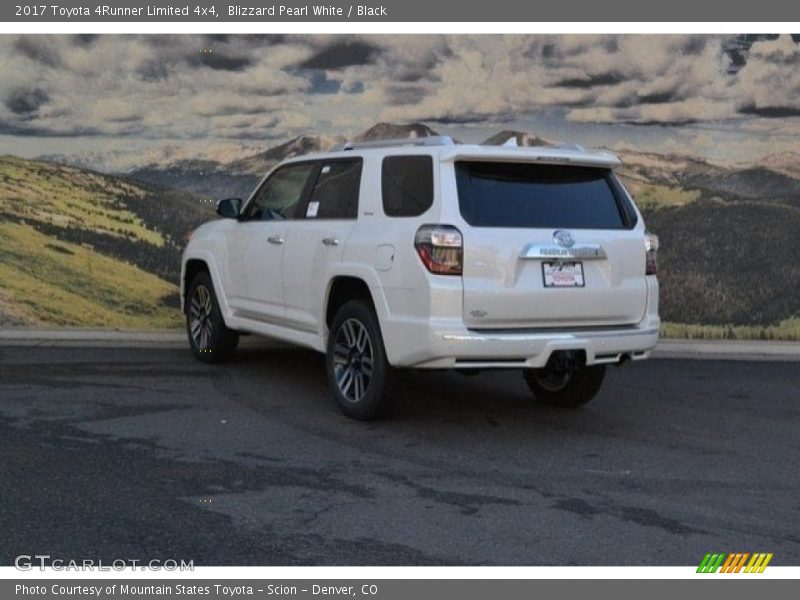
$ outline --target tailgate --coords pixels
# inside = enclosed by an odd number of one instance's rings
[[[644,235],[642,228],[635,228],[635,212],[608,169],[547,164],[456,162],[460,211],[470,226],[463,230],[463,319],[469,328],[529,328],[617,326],[635,324],[643,318],[647,301]]]
[[[586,255],[596,252],[602,257],[582,258],[551,258],[552,251],[559,249],[553,242],[553,232],[540,230],[491,231],[472,229],[464,234],[463,288],[464,292],[464,321],[470,328],[529,328],[617,326],[637,323],[643,318],[647,300],[647,290],[644,272],[644,242],[641,234],[636,232],[613,233],[579,230],[570,232],[577,239],[575,248],[586,249]],[[560,263],[578,263],[582,273],[583,285],[564,283],[563,287],[545,287],[544,263],[553,265],[549,272],[558,269]]]

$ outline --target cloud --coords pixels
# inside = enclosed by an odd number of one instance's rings
[[[353,134],[379,121],[426,121],[463,126],[521,121],[554,111],[569,124],[667,126],[737,123],[760,123],[775,134],[800,116],[800,57],[797,40],[789,36],[603,35],[487,35],[483,36],[413,35],[221,35],[0,36],[0,120],[12,135],[68,135],[72,133],[178,140],[209,138],[272,139],[313,132]]]
[[[752,115],[776,119],[800,116],[800,46],[789,36],[782,36],[776,40],[755,42],[752,45],[747,63],[737,74],[735,89],[738,112],[744,115]]]
[[[800,117],[800,106],[763,106],[759,107],[751,104],[751,105],[742,106],[739,110],[740,114],[755,115],[768,118],[775,118]]]
[[[50,99],[49,95],[43,90],[39,88],[24,88],[20,87],[11,90],[6,97],[4,103],[7,108],[13,113],[17,115],[21,115],[27,118],[32,117],[40,108],[44,104]]]
[[[99,38],[99,36],[95,34],[77,34],[71,38],[72,43],[77,46],[81,46],[88,47],[93,45]]]
[[[130,123],[142,120],[143,116],[137,106],[118,98],[104,98],[97,101],[93,109],[95,116],[104,121],[112,123]]]
[[[387,86],[386,90],[387,94],[387,100],[390,105],[417,105],[427,94],[427,88],[419,85],[395,84]]]
[[[155,82],[167,79],[169,72],[166,63],[158,60],[145,60],[136,67],[134,72],[141,80],[149,82]]]
[[[227,54],[223,52],[217,52],[205,49],[199,53],[193,53],[187,57],[187,62],[192,66],[197,67],[204,66],[215,70],[234,71],[243,71],[252,64],[252,60],[248,56]]]
[[[640,93],[637,96],[638,102],[642,104],[660,104],[672,102],[679,99],[677,89],[674,88],[669,90]]]
[[[534,114],[549,108],[566,108],[570,120],[581,121],[599,118],[601,122],[649,122],[661,120],[665,123],[688,122],[704,116],[671,115],[667,109],[638,109],[640,105],[672,105],[676,112],[684,111],[682,104],[695,97],[705,95],[715,103],[704,103],[705,114],[715,118],[734,115],[730,102],[726,112],[716,105],[723,104],[727,61],[721,48],[721,38],[689,36],[454,36],[445,39],[447,53],[441,52],[430,62],[426,78],[418,82],[426,89],[415,89],[414,102],[398,102],[398,79],[395,74],[380,76],[381,60],[363,76],[381,91],[385,107],[381,118],[413,119],[423,114],[442,121],[468,121],[472,115]],[[386,55],[403,55],[392,48]]]
[[[59,49],[49,42],[46,36],[27,36],[18,38],[14,43],[14,50],[18,53],[46,67],[58,67],[62,65],[62,58]]]
[[[78,126],[74,127],[66,126],[52,128],[44,126],[21,126],[18,124],[0,120],[0,134],[7,135],[19,135],[29,137],[52,137],[59,138],[63,137],[70,138],[81,136],[96,136],[105,135],[107,132],[98,129]]]
[[[553,84],[556,87],[579,88],[590,88],[598,86],[605,86],[619,84],[627,79],[620,72],[611,72],[601,73],[585,77],[564,79]]]
[[[381,50],[373,44],[357,41],[344,41],[331,44],[318,51],[298,65],[300,68],[309,69],[336,70],[359,65],[372,64]]]

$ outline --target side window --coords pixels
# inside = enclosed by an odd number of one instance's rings
[[[384,212],[387,216],[400,217],[417,216],[422,214],[432,206],[433,200],[433,161],[431,157],[426,155],[392,156],[384,158],[382,165],[382,191]]]
[[[316,183],[310,196],[305,215],[307,218],[328,219],[353,219],[357,217],[360,180],[362,160],[355,160],[323,162]]]
[[[296,218],[295,212],[301,200],[310,175],[316,167],[310,163],[295,165],[291,165],[281,168],[270,176],[256,193],[252,201],[248,206],[245,218],[249,220],[283,220]]]

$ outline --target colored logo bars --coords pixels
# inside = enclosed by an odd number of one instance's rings
[[[773,553],[733,553],[729,554],[723,553],[707,553],[700,564],[697,569],[697,573],[736,573],[763,573],[769,563],[773,557]]]

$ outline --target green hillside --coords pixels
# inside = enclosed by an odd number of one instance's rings
[[[159,328],[180,326],[177,287],[180,247],[189,230],[207,217],[207,209],[187,193],[157,191],[117,178],[77,168],[5,156],[0,158],[0,325],[93,326],[124,328]]]
[[[701,195],[700,190],[688,190],[680,187],[661,184],[647,183],[628,179],[623,177],[624,182],[628,190],[636,199],[637,205],[642,209],[656,208],[672,206],[685,206],[697,200]]]
[[[181,250],[191,229],[213,216],[213,206],[198,191],[215,189],[216,175],[224,171],[223,165],[212,171],[162,168],[150,182],[106,175],[79,168],[6,156],[0,158],[0,325],[19,324],[154,328],[179,326],[177,283]],[[682,156],[625,152],[620,174],[644,213],[649,229],[660,236],[661,311],[665,334],[680,337],[800,339],[800,270],[796,258],[800,251],[800,180],[793,156],[781,158],[780,163],[736,169]],[[258,156],[270,160],[304,151],[313,138],[299,138]],[[181,189],[164,189],[162,185],[185,186]]]
[[[29,226],[6,222],[0,224],[0,313],[9,324],[76,326],[95,326],[139,329],[173,327],[180,326],[179,312],[167,302],[176,292],[175,285],[120,260],[99,254],[84,246],[54,240]]]
[[[764,202],[726,202],[710,199],[701,199],[685,207],[667,207],[644,211],[648,227],[659,235],[662,245],[659,251],[659,278],[661,285],[661,315],[666,321],[724,326],[771,326],[800,315],[800,264],[796,259],[800,246],[800,209],[787,205]]]
[[[124,181],[81,169],[5,156],[0,158],[0,211],[6,216],[22,217],[36,222],[52,224],[64,228],[90,229],[101,234],[135,240],[157,246],[164,246],[164,235],[153,229],[148,229],[144,222],[127,208],[122,198],[129,196],[134,197],[146,195],[146,191]]]

